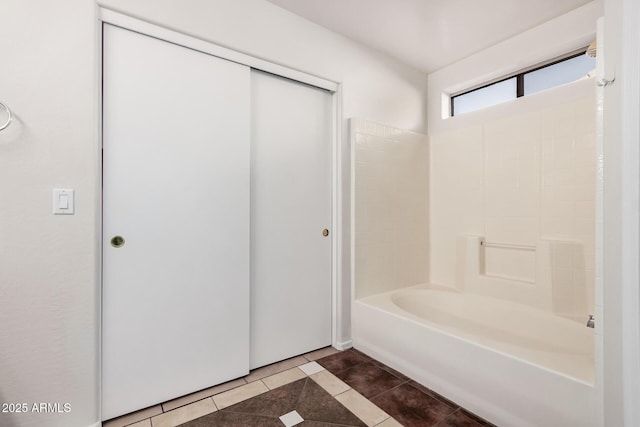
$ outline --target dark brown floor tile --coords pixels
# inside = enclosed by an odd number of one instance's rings
[[[386,365],[363,352],[354,348],[349,349],[356,354],[361,357],[368,362],[380,367],[385,367]]]
[[[320,359],[316,361],[318,363],[330,372],[334,374],[341,371],[369,361],[369,358],[352,349],[349,349]]]
[[[379,362],[379,366],[383,369],[389,372],[395,376],[405,381],[406,382],[411,380],[410,378],[396,370],[384,364]]]
[[[479,423],[483,426],[496,427],[495,425],[488,421],[480,417],[475,414],[468,411],[461,407],[460,410],[465,416],[472,419]]]
[[[460,409],[455,412],[447,417],[439,423],[438,422],[437,427],[484,427],[491,426],[491,424],[461,409]]]
[[[380,362],[379,362],[370,356],[363,352],[355,348],[351,348],[350,351],[351,351],[365,359],[370,362],[377,363],[375,364],[380,364]]]
[[[253,414],[277,418],[295,409],[298,402],[308,380],[307,377],[274,389],[270,391],[231,406],[222,410],[229,412],[237,412]]]
[[[229,427],[246,427],[250,426],[254,427],[282,427],[283,423],[277,418],[267,417],[254,414],[241,413],[231,412],[223,410],[202,417],[184,424],[180,425],[180,427],[216,427],[220,426]]]
[[[364,423],[327,392],[318,385],[312,379],[308,379],[295,408],[302,418],[307,421],[311,421],[348,426],[367,427]]]
[[[426,394],[407,383],[405,383],[396,388],[382,394],[370,400],[399,422],[406,427],[428,427],[433,426],[454,412],[456,408],[452,407],[430,395]]]
[[[421,384],[411,380],[409,384],[419,390],[437,399],[454,408],[459,408],[460,406],[454,402],[450,400],[436,392],[428,388]]]
[[[371,398],[398,386],[406,381],[395,376],[388,371],[370,362],[367,362],[336,373],[336,376],[352,387],[354,389],[367,398]]]
[[[356,353],[364,358],[368,359],[368,361],[384,369],[393,374],[393,375],[406,381],[410,381],[410,378],[379,361],[358,350],[354,348],[355,349],[351,349],[356,352]]]

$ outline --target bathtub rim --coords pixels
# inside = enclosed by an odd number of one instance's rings
[[[536,368],[541,369],[575,382],[594,388],[596,387],[596,372],[595,359],[594,357],[593,375],[593,381],[582,379],[544,365],[490,346],[467,337],[458,335],[441,327],[436,323],[423,318],[405,310],[395,304],[392,299],[393,295],[405,291],[425,289],[430,290],[449,292],[455,294],[461,294],[465,293],[453,288],[445,286],[424,283],[376,294],[360,298],[354,301],[354,304],[365,304],[377,310],[403,320],[407,320],[419,326],[425,327],[434,332],[446,335],[450,338],[457,339],[471,345],[479,347],[487,351],[493,352],[505,357],[511,358]],[[482,297],[501,301],[505,301],[511,304],[523,305],[515,302],[504,300],[500,300],[494,297],[481,295]],[[383,304],[370,303],[372,301],[378,302],[382,300]],[[596,343],[594,338],[594,356]],[[526,306],[526,307],[539,310],[538,308]]]

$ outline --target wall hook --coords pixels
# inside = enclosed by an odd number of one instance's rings
[[[7,119],[5,124],[0,125],[0,131],[1,131],[8,127],[12,120],[12,115],[11,111],[8,106],[0,102],[0,108],[4,108],[7,112]]]
[[[606,87],[614,83],[616,78],[615,79],[615,75],[612,79],[601,78],[600,80],[596,82],[596,85],[599,87]]]

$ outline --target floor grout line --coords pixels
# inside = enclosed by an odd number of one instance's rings
[[[409,380],[407,380],[402,383],[395,386],[391,388],[377,394],[373,396],[366,398],[370,400],[371,400],[380,396],[386,393],[396,389],[403,385],[407,384],[411,381]]]
[[[213,396],[209,396],[211,397],[207,397],[212,400],[213,404],[216,409],[216,411],[220,411],[220,410],[215,402],[215,399],[214,401]]]
[[[387,416],[379,422],[373,425],[374,427],[386,421],[390,418],[393,418],[389,414],[369,399],[364,396],[356,390],[351,388],[333,397],[337,401],[365,424],[367,423],[342,402],[338,399],[336,397],[352,391],[367,401],[373,406],[379,410]]]
[[[382,421],[376,424],[375,425],[374,427],[378,426],[384,423],[391,418],[393,418],[390,415]]]

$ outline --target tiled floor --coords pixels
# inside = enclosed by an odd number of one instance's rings
[[[295,425],[313,427],[329,426],[340,427],[366,426],[393,427],[401,426],[440,427],[479,427],[493,425],[468,412],[454,403],[379,362],[354,349],[339,352],[329,347],[255,370],[245,377],[105,422],[103,427],[210,427],[214,426],[245,427],[261,426],[288,427]]]

